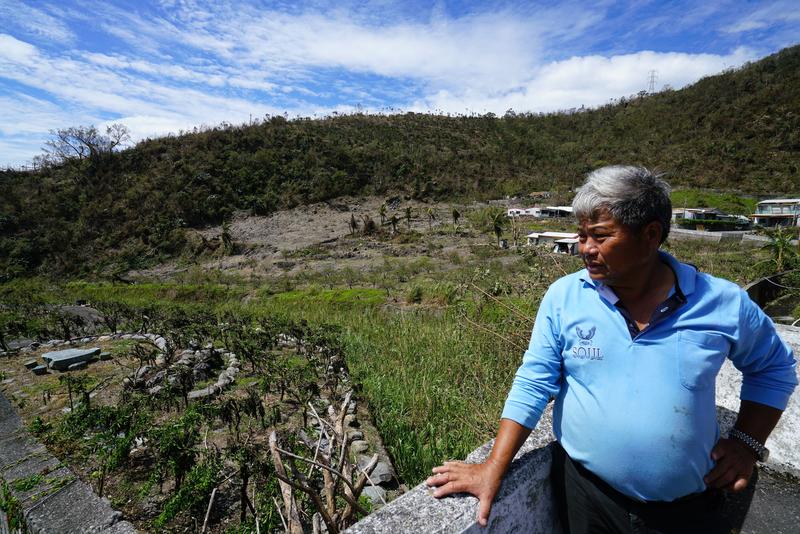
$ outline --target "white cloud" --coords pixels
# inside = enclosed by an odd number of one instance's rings
[[[647,88],[647,77],[650,70],[657,70],[659,87],[666,84],[678,89],[707,75],[717,73],[726,68],[737,66],[755,57],[749,49],[741,48],[728,55],[641,52],[610,57],[596,56],[575,57],[545,65],[521,88],[493,93],[485,93],[470,89],[460,92],[440,90],[414,103],[413,109],[420,110],[436,109],[453,113],[474,112],[479,113],[490,112],[501,114],[510,108],[516,111],[549,111],[576,108],[582,105],[589,107],[605,104],[611,99],[634,94]]]
[[[0,0],[0,20],[4,21],[4,26],[21,28],[27,35],[34,36],[62,44],[70,44],[75,41],[75,35],[60,17],[51,15],[44,9],[39,9],[18,1]]]
[[[739,33],[766,28],[778,23],[785,23],[800,22],[800,6],[796,0],[770,2],[757,8],[746,14],[736,22],[724,28],[723,31],[729,33]]]
[[[0,34],[0,61],[4,61],[12,63],[20,63],[34,61],[38,54],[37,48],[30,44],[19,40],[10,35],[4,34]],[[0,70],[0,76],[3,76],[3,70]],[[2,67],[3,63],[0,63],[0,67]]]

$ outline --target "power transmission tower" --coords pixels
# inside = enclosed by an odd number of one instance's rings
[[[650,70],[648,74],[648,93],[650,93],[651,94],[655,92],[655,84],[657,80],[657,71],[655,70]]]

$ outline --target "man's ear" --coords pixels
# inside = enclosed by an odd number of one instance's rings
[[[642,229],[642,234],[646,239],[652,246],[657,249],[661,243],[661,239],[663,232],[661,224],[657,221],[651,221]]]

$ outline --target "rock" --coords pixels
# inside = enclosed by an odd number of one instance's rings
[[[357,423],[357,420],[355,415],[353,414],[349,414],[351,415],[346,415],[344,419],[344,425],[347,426],[352,426]]]
[[[85,369],[88,367],[88,361],[83,361],[81,362],[77,362],[69,365],[67,369],[69,371],[75,371]]]
[[[130,450],[129,455],[130,460],[138,460],[144,458],[147,454],[147,447],[138,446],[140,447],[135,447]]]
[[[47,373],[48,367],[45,365],[39,365],[35,367],[30,370],[36,375],[43,375]]]
[[[51,369],[62,370],[66,370],[71,364],[88,361],[91,358],[100,354],[100,348],[92,348],[90,349],[70,349],[53,352],[48,352],[42,355],[43,360],[45,360]]]
[[[112,354],[109,352],[101,352],[99,356],[100,360],[103,361],[107,361],[112,359]]]
[[[215,386],[210,386],[198,390],[194,390],[188,393],[187,398],[190,400],[194,400],[211,396],[215,395],[218,391]]]
[[[355,441],[363,440],[364,438],[363,432],[356,430],[352,430],[354,431],[348,431],[347,434],[350,440]]]
[[[200,362],[202,363],[195,364],[192,369],[193,377],[196,380],[202,380],[208,377],[212,368],[206,363]]]
[[[161,370],[154,374],[151,378],[147,380],[145,384],[147,388],[153,388],[157,385],[161,383],[164,379],[167,373],[167,370]]]
[[[109,335],[101,335],[103,336],[99,336],[96,340],[98,342],[106,342],[111,340],[113,338]]]
[[[152,388],[148,389],[148,394],[153,396],[157,395],[163,390],[163,386],[159,385],[158,386],[150,387]]]
[[[150,371],[151,367],[147,365],[144,365],[137,371],[136,376],[136,380],[142,380],[146,374]]]
[[[378,461],[378,462],[373,470],[369,475],[370,479],[377,484],[378,483],[390,482],[394,477],[392,467],[387,463],[383,461]],[[368,464],[372,457],[365,455],[358,455],[358,465],[360,469],[364,469]]]
[[[366,496],[371,502],[373,506],[383,506],[386,498],[386,490],[385,490],[379,486],[372,486],[368,483],[362,491],[362,495]]]
[[[154,341],[154,343],[158,349],[162,352],[166,350],[167,346],[167,344],[166,340],[162,337],[157,337]]]
[[[355,414],[356,410],[356,403],[355,401],[351,401],[348,405],[347,410],[347,414]]]
[[[368,442],[361,440],[356,440],[351,444],[351,448],[352,452],[358,454],[365,453],[369,450],[369,446]]]
[[[28,370],[32,369],[35,367],[39,366],[39,363],[35,360],[29,360],[24,363],[24,365]]]

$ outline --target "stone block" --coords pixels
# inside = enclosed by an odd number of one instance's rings
[[[24,366],[29,370],[40,365],[37,361],[37,360],[33,359],[35,360],[29,360],[24,363]]]
[[[42,355],[43,360],[47,361],[49,368],[57,370],[66,370],[72,364],[87,361],[93,357],[99,355],[101,350],[100,348],[92,348],[88,349],[70,349],[52,352],[48,352]]]
[[[69,371],[75,371],[85,369],[88,367],[88,361],[83,361],[81,362],[77,362],[69,365],[67,369]]]
[[[378,461],[378,462],[373,470],[369,475],[370,479],[377,484],[378,483],[390,482],[394,477],[394,473],[392,468],[386,461]],[[371,460],[371,456],[363,455],[358,455],[358,465],[360,469],[364,469]]]
[[[367,452],[369,450],[369,446],[368,442],[361,440],[356,440],[351,445],[351,452],[358,454]]]
[[[112,354],[109,352],[101,352],[99,356],[100,360],[103,361],[107,361],[112,359]]]
[[[43,375],[47,373],[49,368],[45,365],[39,365],[35,367],[30,370],[36,375]]]
[[[384,502],[386,499],[386,490],[378,486],[372,486],[368,484],[362,491],[362,495],[366,496],[371,502],[374,507],[378,507],[383,506]]]

